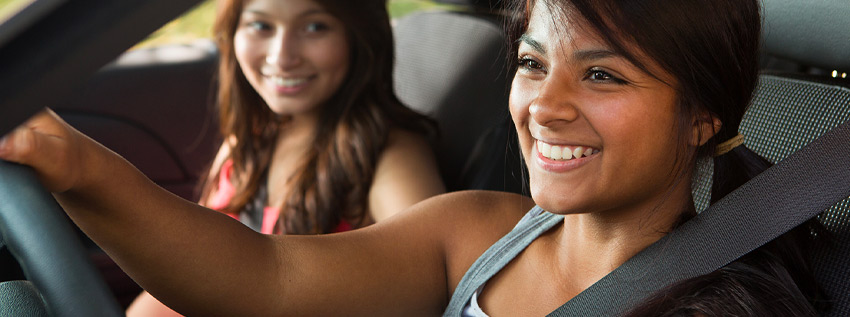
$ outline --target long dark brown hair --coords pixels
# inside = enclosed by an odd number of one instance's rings
[[[356,227],[363,226],[368,219],[368,193],[379,156],[386,144],[390,128],[401,128],[425,134],[432,133],[433,125],[429,120],[404,106],[395,95],[392,84],[392,70],[394,62],[393,37],[385,0],[313,0],[345,24],[350,50],[350,65],[347,77],[332,97],[322,106],[319,122],[315,128],[313,144],[292,176],[288,180],[278,228],[280,232],[290,234],[315,234],[332,232],[343,219]],[[218,75],[218,103],[220,131],[226,142],[232,136],[235,140],[228,157],[234,164],[231,178],[237,193],[223,211],[236,213],[243,209],[256,195],[269,165],[281,125],[286,123],[269,109],[264,101],[248,82],[235,58],[233,38],[246,0],[220,0],[214,27],[215,40],[221,53]],[[216,190],[219,171],[212,171],[202,187],[202,201]],[[269,193],[276,196],[284,193]]]
[[[507,27],[512,51],[516,57],[517,41],[526,30],[531,9],[534,5],[547,5],[560,18],[579,18],[613,49],[643,71],[660,80],[661,76],[655,75],[630,47],[636,47],[646,57],[675,79],[675,83],[667,83],[677,91],[679,119],[677,136],[681,145],[678,151],[680,162],[693,170],[699,158],[714,156],[716,145],[738,135],[738,128],[751,99],[758,80],[758,65],[761,29],[760,6],[756,0],[515,0],[512,5],[513,16]],[[724,301],[719,306],[738,306],[725,312],[733,312],[740,308],[758,313],[765,306],[758,302],[760,296],[727,296],[738,291],[754,291],[751,287],[739,289],[741,272],[759,271],[758,275],[750,275],[762,285],[782,285],[789,295],[779,300],[791,301],[788,307],[809,307],[800,311],[814,312],[813,306],[820,309],[823,297],[811,272],[808,250],[813,238],[812,230],[817,230],[817,224],[811,220],[717,272],[681,282],[657,294],[653,299],[631,313],[636,316],[645,314],[662,315],[671,308],[680,308],[686,302],[673,300],[703,296],[698,302]],[[715,167],[711,192],[711,203],[717,201],[769,167],[769,162],[744,146],[738,146],[726,154],[713,157]],[[697,148],[689,148],[687,141],[691,139],[694,119],[712,120],[698,116],[706,112],[723,123],[707,143]],[[724,296],[711,296],[697,288],[712,280],[720,283],[715,290]],[[693,217],[693,207],[683,210],[683,218]]]

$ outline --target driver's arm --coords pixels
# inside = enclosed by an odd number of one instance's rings
[[[51,111],[31,121],[10,135],[0,146],[0,158],[33,166],[41,179],[78,226],[97,242],[127,273],[152,294],[177,311],[193,315],[277,315],[283,313],[295,315],[396,315],[412,313],[439,314],[448,299],[445,256],[445,231],[462,222],[452,220],[451,196],[419,204],[403,216],[358,231],[321,236],[268,236],[257,233],[225,215],[184,200],[158,187],[122,158],[68,126]]]

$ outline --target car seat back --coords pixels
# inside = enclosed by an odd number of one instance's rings
[[[219,140],[214,108],[215,92],[213,78],[218,58],[217,50],[211,41],[199,41],[192,44],[176,44],[132,50],[124,54],[94,75],[83,88],[55,107],[56,112],[76,128],[125,157],[157,184],[186,199],[197,200],[198,182],[215,153]]]
[[[521,164],[516,146],[508,139],[513,131],[508,112],[508,90],[512,76],[507,67],[506,39],[496,1],[447,1],[442,2],[465,5],[469,9],[463,12],[441,11],[427,11],[410,14],[397,20],[394,28],[396,45],[395,89],[401,101],[410,107],[437,120],[440,136],[435,145],[435,151],[442,176],[449,190],[470,189],[488,189],[521,192]]]
[[[786,0],[763,0],[764,14],[764,44],[765,56],[776,57],[801,65],[811,73],[826,73],[826,76],[796,73],[781,73],[766,71],[762,74],[751,105],[743,119],[739,131],[745,138],[745,145],[775,164],[831,129],[850,119],[850,79],[841,78],[841,73],[850,71],[850,24],[850,7],[842,0],[820,1],[816,3]],[[850,198],[841,201],[816,217],[826,230],[826,243],[817,246],[813,251],[813,269],[820,285],[833,302],[832,309],[827,316],[850,316]],[[710,182],[695,184],[694,200],[699,209],[708,205]],[[711,166],[703,166],[701,173],[711,173]],[[818,181],[815,179],[803,179],[802,181]],[[822,70],[837,70],[834,76],[831,71]],[[846,166],[850,169],[850,157]]]
[[[740,127],[740,132],[744,135],[747,146],[772,162],[777,162],[836,126],[850,119],[850,83],[838,81],[831,83],[821,79],[816,81],[806,80],[797,76],[763,75],[760,81],[758,92]],[[817,217],[828,233],[825,243],[817,246],[813,253],[813,268],[819,283],[834,302],[830,316],[846,316],[850,315],[850,269],[850,223],[850,197],[828,209]],[[850,157],[846,166],[850,169]]]

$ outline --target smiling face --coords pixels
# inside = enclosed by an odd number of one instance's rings
[[[531,194],[537,204],[549,211],[559,213],[577,213],[624,209],[641,210],[656,207],[668,198],[678,173],[673,168],[679,166],[676,156],[679,140],[676,135],[678,118],[676,93],[672,87],[645,73],[608,47],[596,34],[588,32],[581,19],[570,17],[567,25],[555,26],[555,22],[562,24],[564,19],[557,18],[561,12],[550,12],[541,0],[531,13],[528,29],[520,39],[518,55],[520,63],[511,89],[510,108],[530,175]],[[670,83],[652,62],[647,62],[650,69]]]
[[[346,77],[349,66],[349,46],[344,25],[315,2],[308,0],[253,0],[247,2],[242,12],[234,37],[234,48],[236,59],[247,80],[274,112],[280,115],[296,116],[313,113],[337,91]]]

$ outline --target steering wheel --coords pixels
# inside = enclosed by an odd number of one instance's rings
[[[101,276],[92,264],[82,244],[74,232],[64,213],[52,196],[40,184],[31,168],[6,162],[0,160],[0,232],[10,251],[23,269],[24,274],[40,294],[48,313],[53,316],[123,316],[123,313]]]

